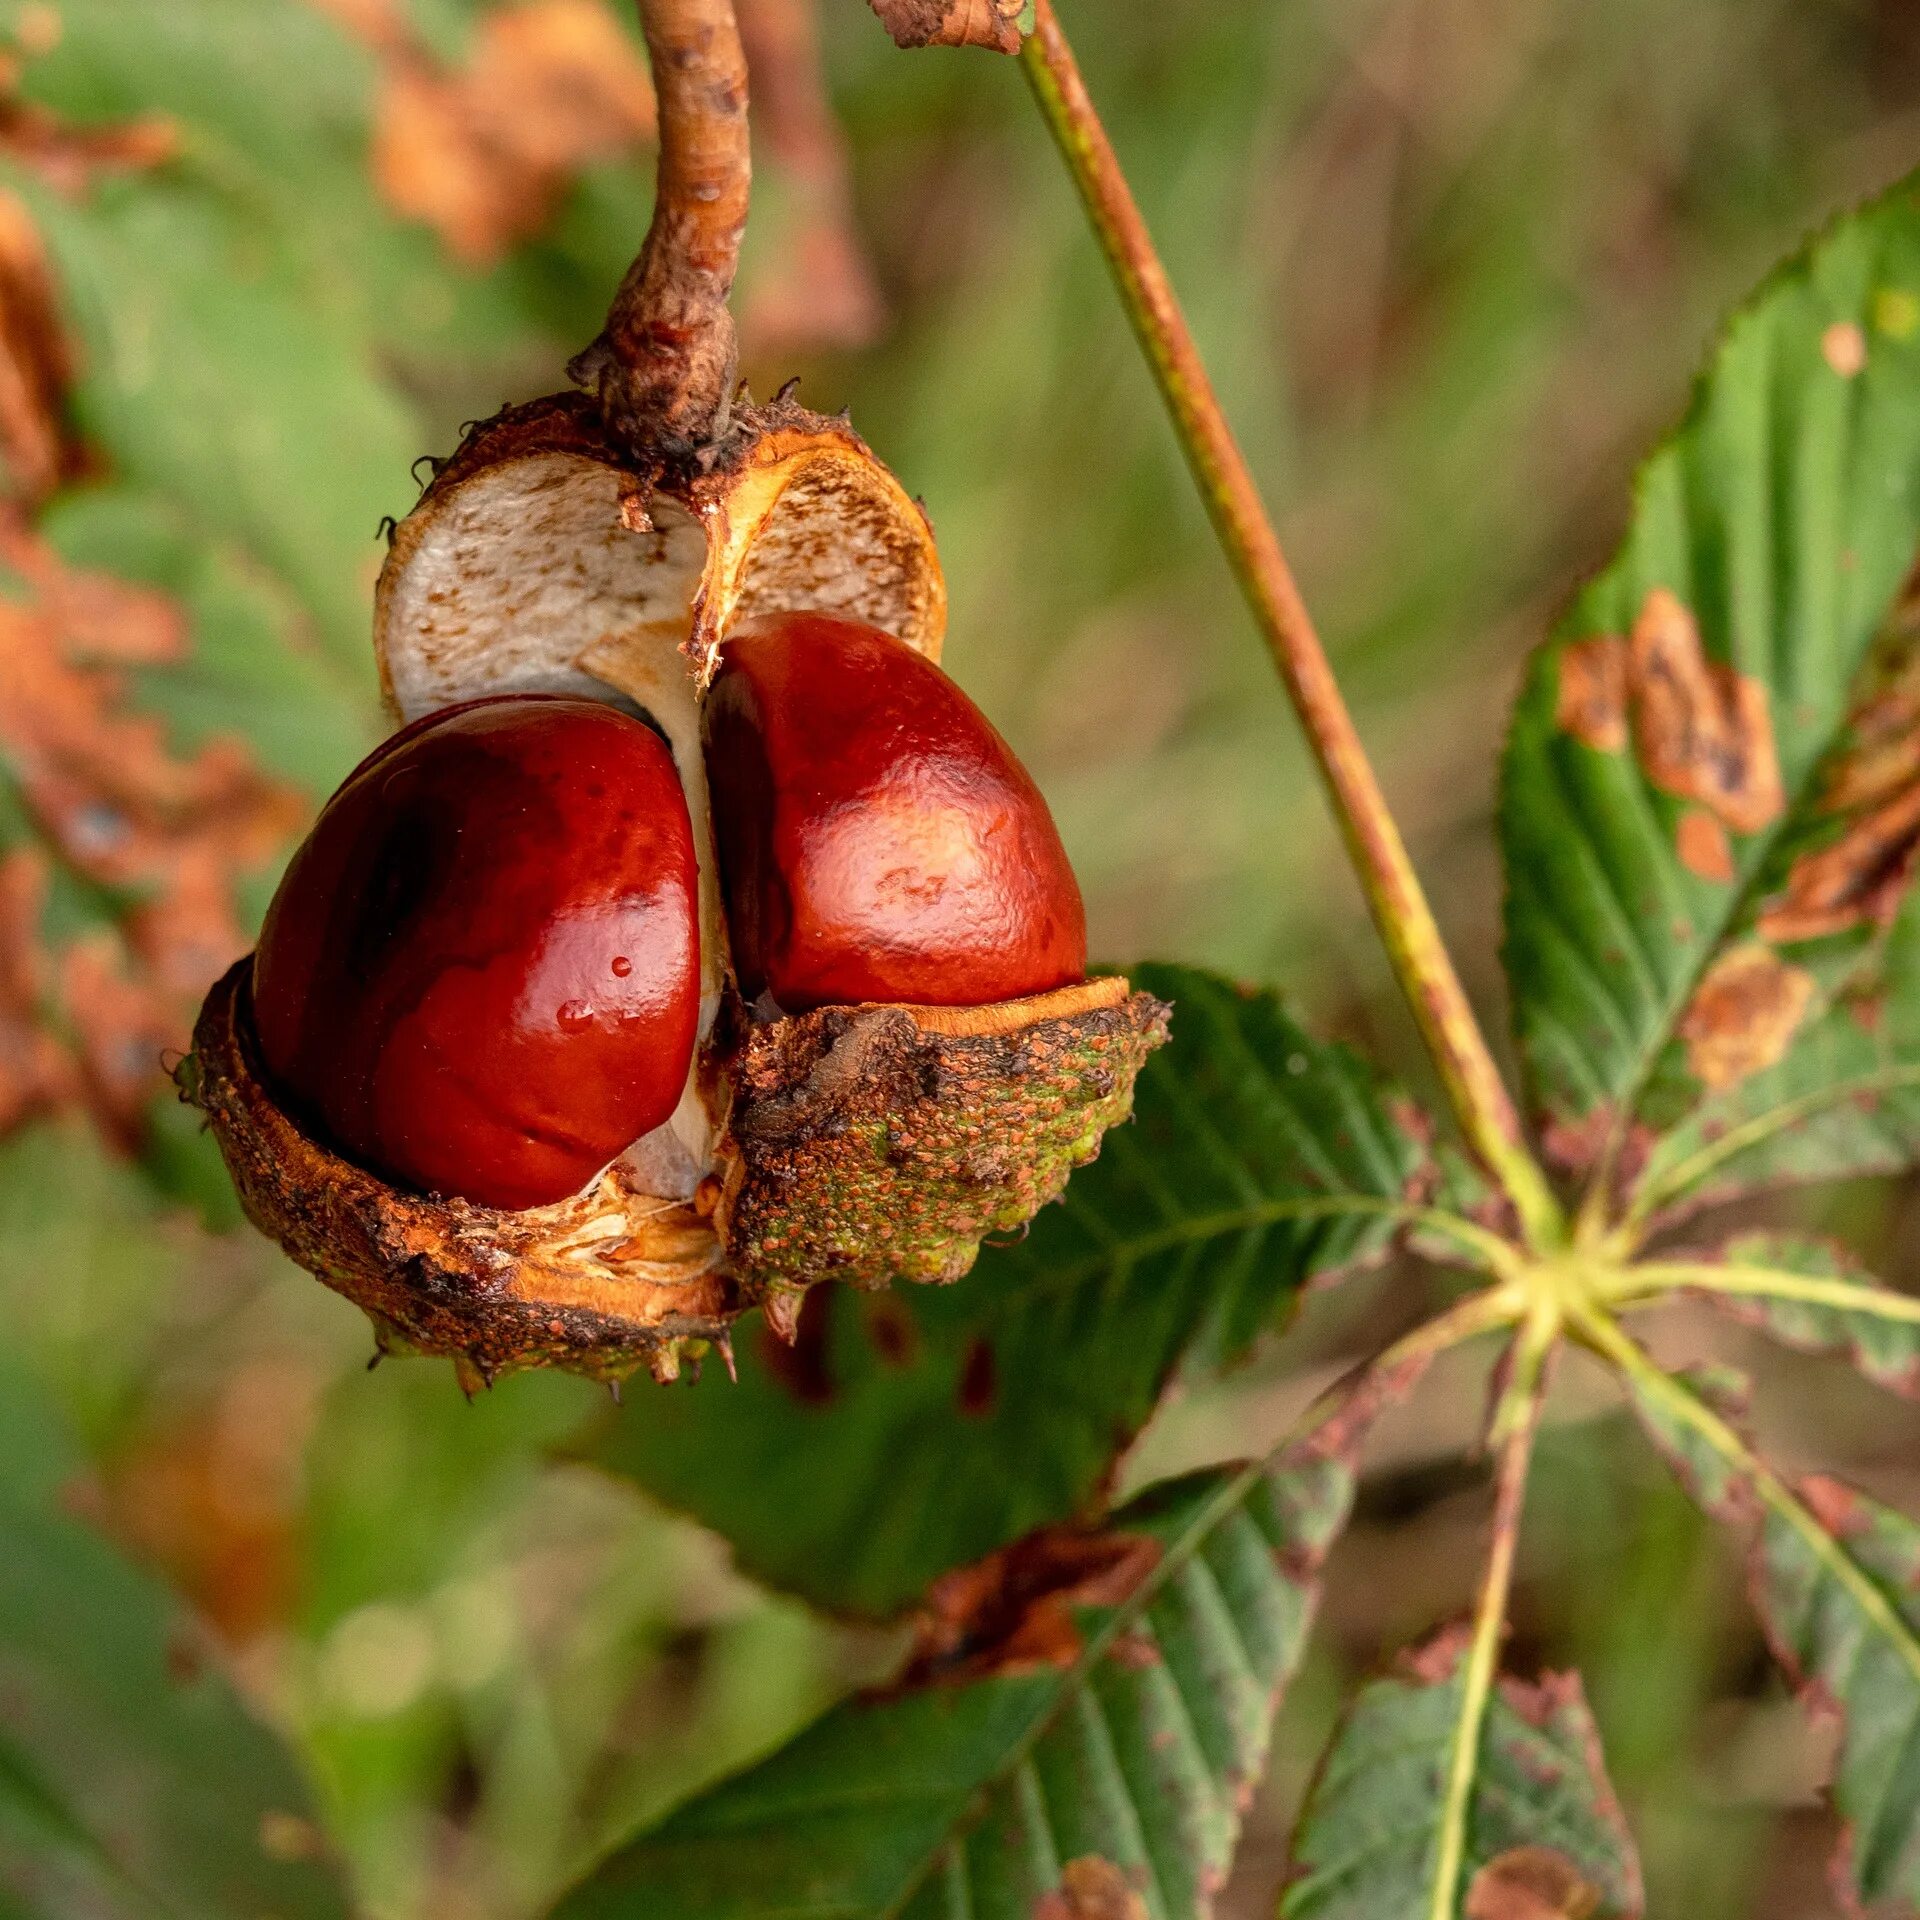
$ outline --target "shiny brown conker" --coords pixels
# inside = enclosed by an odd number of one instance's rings
[[[791,613],[748,622],[728,636],[703,715],[706,761],[733,962],[745,996],[767,993],[786,1012],[860,1002],[983,1005],[1040,993],[1082,980],[1086,964],[1085,914],[1078,886],[1043,796],[1006,743],[963,691],[932,662],[880,629],[823,614]]]
[[[646,723],[598,700],[507,694],[470,701],[418,719],[371,754],[332,797],[288,868],[268,912],[252,972],[252,1017],[265,1068],[292,1110],[349,1157],[409,1187],[520,1210],[566,1198],[675,1110],[688,1076],[699,1021],[700,967],[696,856],[689,812],[670,749]]]

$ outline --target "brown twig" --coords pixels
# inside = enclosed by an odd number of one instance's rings
[[[735,330],[728,303],[747,214],[750,182],[747,69],[731,0],[640,0],[641,19],[652,62],[660,128],[656,201],[646,240],[618,290],[601,334],[569,366],[571,378],[597,396],[608,432],[644,467],[693,456],[726,434],[737,362]]]
[[[1039,102],[1088,210],[1224,548],[1296,708],[1384,943],[1457,1118],[1479,1159],[1500,1182],[1536,1244],[1551,1243],[1563,1232],[1561,1210],[1523,1138],[1514,1106],[1472,1010],[1253,479],[1224,416],[1170,283],[1048,0],[1038,0],[1035,28],[1021,55]]]

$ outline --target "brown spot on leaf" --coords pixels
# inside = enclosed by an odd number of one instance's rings
[[[1084,1647],[1075,1609],[1119,1606],[1131,1596],[1160,1560],[1161,1545],[1149,1536],[1068,1528],[1044,1528],[934,1583],[919,1621],[915,1647],[900,1684],[907,1688],[939,1683],[968,1683],[993,1675],[1071,1666]]]
[[[1785,807],[1767,691],[1761,683],[1706,657],[1692,613],[1669,589],[1655,588],[1648,595],[1629,638],[1601,635],[1570,642],[1560,650],[1556,725],[1600,752],[1621,752],[1631,743],[1647,778],[1665,793],[1697,803],[1717,826],[1744,834],[1758,831],[1776,819]]]
[[[1148,1920],[1148,1909],[1142,1894],[1125,1871],[1111,1861],[1095,1854],[1069,1861],[1063,1869],[1060,1888],[1043,1895],[1033,1908],[1033,1920]]]
[[[871,0],[872,8],[899,47],[911,48],[934,45],[977,46],[1005,53],[1019,53],[1021,43],[1018,21],[1026,0]]]
[[[1836,1478],[1825,1475],[1809,1475],[1800,1480],[1798,1489],[1804,1503],[1826,1532],[1843,1541],[1852,1536],[1861,1526],[1860,1497],[1857,1490]]]
[[[1584,1114],[1574,1117],[1553,1116],[1546,1121],[1542,1130],[1542,1146],[1548,1158],[1559,1168],[1581,1171],[1595,1164],[1604,1150],[1613,1130],[1617,1110],[1612,1102],[1600,1101]]]
[[[1628,744],[1628,658],[1626,644],[1616,636],[1598,636],[1569,643],[1560,653],[1556,725],[1599,752],[1624,752]]]
[[[186,1045],[195,1008],[207,989],[246,947],[233,896],[239,875],[265,866],[305,817],[303,800],[261,773],[238,741],[216,739],[184,758],[173,752],[161,722],[128,709],[125,669],[178,660],[187,645],[184,617],[165,596],[100,575],[69,570],[14,517],[0,514],[0,562],[24,592],[0,603],[0,753],[34,827],[59,864],[118,905],[56,951],[41,944],[38,907],[53,864],[35,851],[16,853],[0,865],[0,889],[10,909],[0,948],[0,1128],[54,1104],[83,1106],[112,1139],[132,1144],[146,1103],[164,1082],[161,1054]]]
[[[1710,1090],[1723,1090],[1782,1059],[1815,994],[1815,980],[1807,971],[1784,963],[1770,948],[1756,942],[1730,949],[1713,963],[1697,988],[1678,1026],[1690,1071]]]
[[[840,1290],[827,1283],[813,1287],[800,1299],[791,1340],[781,1337],[777,1329],[763,1321],[758,1344],[761,1364],[792,1398],[806,1406],[825,1406],[835,1398],[838,1388],[832,1376],[829,1356],[831,1319]]]
[[[1835,841],[1794,859],[1785,888],[1766,905],[1755,924],[1765,938],[1782,943],[1820,938],[1867,925],[1890,926],[1910,883],[1920,851],[1920,784],[1916,784],[1881,806],[1854,819]]]
[[[1821,337],[1821,353],[1828,366],[1843,378],[1852,379],[1865,369],[1868,353],[1866,335],[1858,324],[1851,322],[1837,322],[1826,328]]]
[[[1729,884],[1737,877],[1731,846],[1726,830],[1712,814],[1701,808],[1688,808],[1680,815],[1676,825],[1676,851],[1681,864],[1698,877],[1719,884]]]
[[[1663,791],[1706,807],[1727,829],[1744,834],[1757,832],[1777,819],[1785,806],[1766,687],[1762,683],[1706,658],[1693,614],[1670,590],[1657,587],[1648,594],[1629,641],[1630,694],[1635,750],[1650,780]]]
[[[1820,938],[1864,927],[1889,926],[1911,882],[1920,850],[1920,575],[1907,582],[1869,665],[1849,716],[1843,748],[1824,773],[1819,811],[1840,823],[1837,836],[1795,858],[1783,889],[1764,908],[1756,924],[1764,937],[1781,942]]]
[[[1116,1665],[1132,1671],[1146,1670],[1164,1664],[1164,1656],[1160,1645],[1151,1634],[1136,1628],[1116,1635],[1108,1645],[1107,1655]],[[1313,1569],[1309,1568],[1302,1578],[1310,1578]]]
[[[1464,1908],[1465,1920],[1588,1920],[1600,1909],[1601,1891],[1585,1879],[1568,1857],[1546,1846],[1522,1846],[1500,1854],[1480,1868],[1470,1882]]]
[[[625,153],[654,134],[653,90],[639,51],[601,0],[526,0],[482,15],[465,68],[453,70],[440,63],[416,37],[396,0],[312,0],[373,49],[382,70],[371,161],[377,186],[397,212],[432,226],[453,256],[472,266],[487,266],[545,227],[569,184],[584,165]]]
[[[962,1365],[957,1393],[957,1404],[962,1415],[969,1418],[984,1418],[992,1412],[997,1399],[997,1371],[994,1350],[990,1341],[982,1337],[974,1340],[968,1348]]]

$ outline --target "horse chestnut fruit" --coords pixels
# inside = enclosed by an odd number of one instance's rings
[[[408,1185],[513,1210],[554,1202],[578,1191],[631,1143],[669,1118],[687,1082],[701,1007],[696,862],[691,820],[670,749],[648,725],[600,701],[562,696],[507,695],[467,701],[417,720],[374,752],[333,796],[287,870],[268,913],[252,971],[252,1018],[265,1065],[282,1094],[350,1157]]]
[[[932,662],[880,629],[821,614],[793,613],[748,622],[728,636],[703,715],[707,768],[734,968],[749,999],[764,990],[788,1013],[858,1001],[978,1006],[1042,993],[1082,980],[1086,964],[1085,916],[1079,889],[1044,799],[1003,739],[963,692]]]

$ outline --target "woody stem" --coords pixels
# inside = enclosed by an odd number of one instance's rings
[[[643,247],[619,287],[599,337],[570,364],[570,376],[598,397],[607,431],[644,467],[694,455],[726,433],[737,364],[736,338],[728,303],[747,215],[750,184],[747,67],[731,0],[638,0],[652,63],[660,127],[655,206]]]
[[[1038,0],[1035,28],[1020,54],[1040,107],[1073,176],[1219,537],[1304,728],[1342,834],[1393,966],[1460,1125],[1479,1159],[1506,1191],[1534,1245],[1547,1245],[1562,1235],[1562,1212],[1524,1139],[1512,1101],[1462,986],[1270,520],[1219,404],[1176,297],[1050,3]]]

